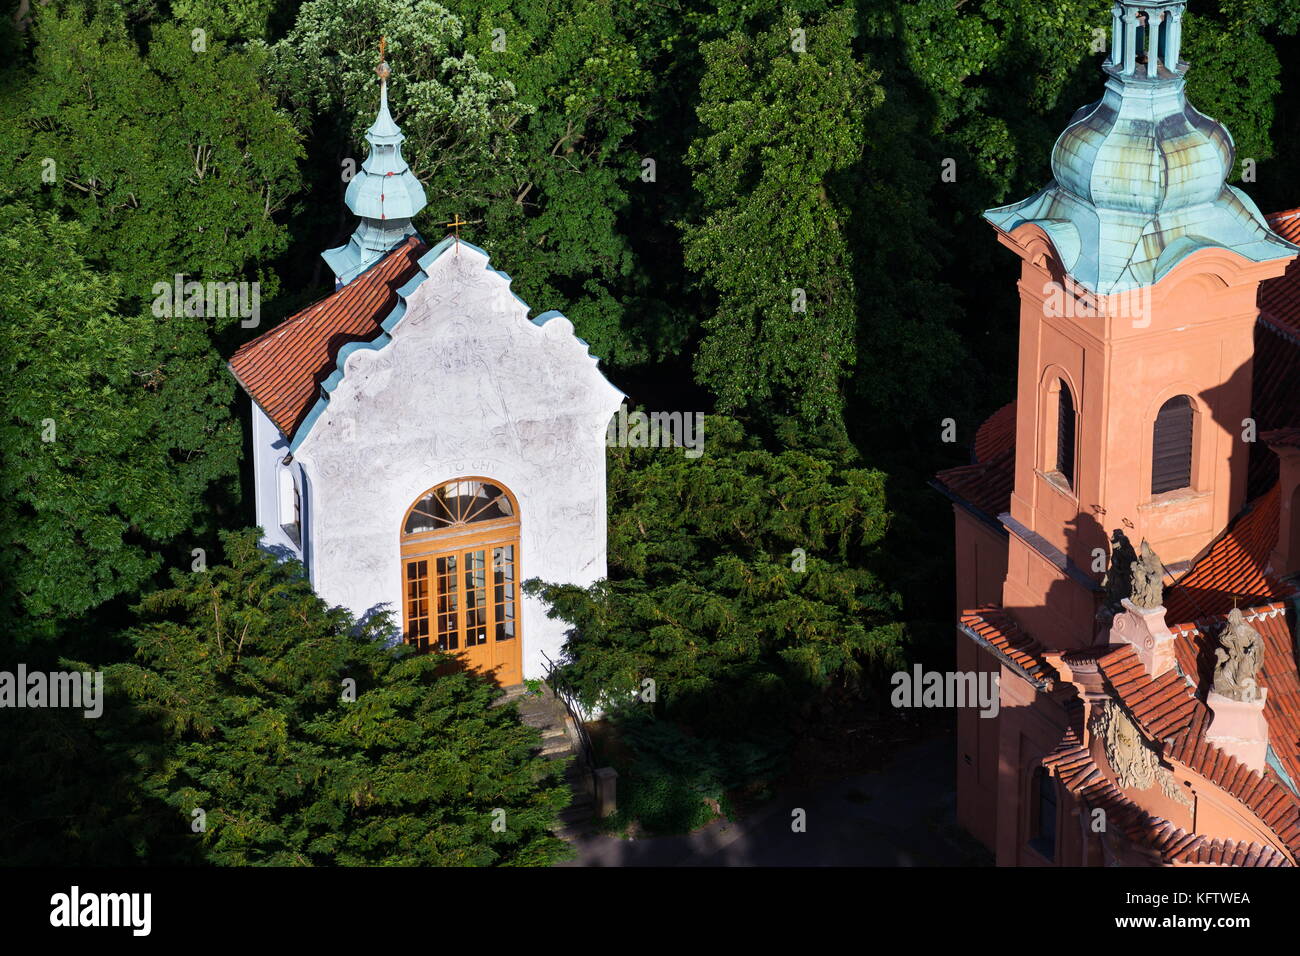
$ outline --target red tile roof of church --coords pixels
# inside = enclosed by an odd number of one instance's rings
[[[1012,401],[1003,406],[991,415],[978,429],[973,446],[974,458],[975,462],[988,462],[1002,453],[1012,449],[1014,445],[1016,420],[1016,402]]]
[[[348,343],[373,340],[383,331],[380,324],[397,302],[397,290],[417,274],[419,259],[430,247],[414,235],[404,241],[349,284],[284,320],[281,324],[239,348],[228,364],[239,382],[285,436],[290,438],[320,397],[320,384],[335,370],[339,350]]]
[[[1075,728],[1070,727],[1055,750],[1043,759],[1043,765],[1060,779],[1063,785],[1089,808],[1099,807],[1105,810],[1107,823],[1120,830],[1131,843],[1154,850],[1164,864],[1183,863],[1240,866],[1286,867],[1293,865],[1285,855],[1275,848],[1258,843],[1220,839],[1208,839],[1202,835],[1189,833],[1166,819],[1150,813],[1129,799],[1099,768]]]
[[[1153,739],[1162,741],[1187,729],[1195,707],[1194,691],[1178,670],[1172,669],[1154,680],[1150,677],[1134,646],[1128,643],[1113,646],[1097,658],[1098,668],[1134,718]]]
[[[962,613],[960,620],[961,626],[974,635],[1007,665],[1022,672],[1033,680],[1051,688],[1058,674],[1043,658],[1044,647],[1022,630],[1012,616],[1002,608],[992,605],[988,605],[980,608]]]
[[[1294,594],[1295,588],[1267,573],[1270,555],[1277,540],[1279,516],[1279,493],[1276,484],[1269,492],[1249,505],[1224,534],[1220,535],[1194,563],[1192,568],[1167,589],[1165,596],[1166,620],[1170,625],[1226,614],[1233,606],[1255,604]]]
[[[1284,276],[1262,284],[1259,302],[1262,316],[1281,327],[1292,335],[1300,337],[1300,261],[1293,261]],[[1288,241],[1300,244],[1300,208],[1277,213],[1266,217],[1272,229]]]

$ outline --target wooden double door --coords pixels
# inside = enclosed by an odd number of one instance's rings
[[[465,666],[491,676],[504,687],[522,682],[518,592],[518,524],[504,515],[495,520],[463,524],[438,533],[412,535],[402,543],[406,640],[424,650],[438,649],[454,656]]]

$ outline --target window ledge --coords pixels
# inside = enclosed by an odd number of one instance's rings
[[[1054,490],[1072,502],[1077,502],[1078,498],[1074,491],[1061,473],[1056,471],[1044,472],[1036,469],[1036,474]]]
[[[1156,510],[1177,506],[1210,497],[1213,493],[1209,490],[1198,490],[1191,488],[1181,488],[1159,494],[1138,505],[1138,512]]]
[[[294,545],[300,549],[302,548],[300,525],[296,524],[281,524],[281,529]]]

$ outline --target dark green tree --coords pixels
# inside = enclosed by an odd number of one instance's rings
[[[897,598],[874,572],[889,522],[881,473],[847,466],[820,453],[765,450],[733,418],[707,416],[703,455],[688,459],[680,448],[610,450],[609,578],[589,588],[528,582],[551,606],[553,615],[572,623],[565,674],[586,703],[617,706],[641,695],[645,678],[656,682],[656,711],[686,721],[701,720],[714,732],[735,731],[760,716],[768,724],[813,692],[849,686],[873,668],[896,663],[904,639]]]
[[[520,722],[513,706],[493,707],[497,691],[489,681],[466,673],[445,673],[446,658],[412,653],[405,645],[386,646],[392,629],[385,613],[359,621],[317,599],[297,562],[282,563],[258,548],[256,531],[222,534],[227,561],[202,572],[173,574],[173,587],[150,594],[140,605],[141,623],[129,633],[139,662],[111,665],[106,679],[142,722],[139,729],[125,735],[140,770],[143,796],[173,809],[175,827],[189,832],[194,820],[204,820],[193,837],[206,860],[221,865],[546,865],[562,855],[565,844],[549,832],[569,796],[554,764],[535,754],[541,736]]]
[[[700,221],[685,224],[685,264],[702,276],[717,305],[703,320],[704,335],[696,362],[697,377],[717,395],[722,412],[763,405],[813,421],[842,414],[842,383],[855,357],[855,295],[845,228],[848,212],[845,202],[828,188],[828,178],[860,161],[863,151],[863,118],[882,98],[876,78],[852,53],[852,22],[847,11],[832,11],[817,21],[786,12],[778,24],[754,37],[738,31],[703,47],[707,69],[701,84],[698,111],[703,130],[687,155],[701,199]]]

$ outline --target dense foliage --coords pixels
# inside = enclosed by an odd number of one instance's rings
[[[162,565],[167,543],[207,524],[204,495],[211,484],[233,473],[241,432],[229,409],[234,390],[208,342],[200,319],[178,316],[161,323],[147,313],[120,311],[117,277],[91,268],[86,261],[87,227],[18,203],[0,207],[0,364],[6,384],[0,403],[0,441],[5,455],[0,475],[0,595],[2,619],[11,637],[54,636],[60,625],[113,598],[136,593]]]
[[[223,535],[228,562],[201,572],[176,572],[172,587],[152,593],[141,605],[141,623],[129,633],[139,660],[108,667],[107,679],[132,705],[140,724],[125,755],[141,767],[143,796],[173,808],[175,827],[191,830],[199,809],[204,823],[194,837],[205,859],[218,864],[316,865],[325,864],[471,865],[544,864],[556,859],[565,845],[547,832],[569,795],[556,781],[557,765],[533,754],[540,735],[519,722],[511,707],[489,707],[497,692],[489,681],[465,673],[439,674],[444,659],[384,645],[390,626],[383,614],[357,623],[344,610],[328,608],[313,594],[297,562],[282,563],[258,549],[256,532]]]
[[[191,555],[221,551],[219,533],[253,524],[253,503],[239,472],[245,410],[223,361],[241,344],[331,288],[320,254],[355,228],[342,197],[377,106],[377,40],[387,37],[391,108],[430,203],[415,225],[432,238],[456,215],[535,309],[565,311],[618,386],[646,409],[711,410],[702,458],[672,450],[621,449],[610,454],[609,579],[589,589],[539,584],[557,615],[575,624],[565,675],[586,700],[621,706],[641,783],[629,810],[670,829],[698,822],[702,797],[719,800],[738,781],[770,773],[807,704],[867,699],[872,676],[904,655],[946,662],[951,652],[950,512],[924,484],[936,468],[963,462],[976,424],[1013,394],[1016,265],[991,237],[980,211],[1028,195],[1048,180],[1050,146],[1075,109],[1099,95],[1110,0],[357,0],[8,0],[0,20],[0,483],[0,654],[35,666],[90,659],[110,667],[121,712],[95,726],[59,713],[23,713],[1,745],[0,839],[10,860],[540,863],[554,855],[545,827],[559,798],[529,756],[529,735],[480,683],[380,647],[376,622],[355,623],[315,602],[299,577],[255,554],[247,534],[226,537],[230,562],[191,572]],[[1300,204],[1300,0],[1194,0],[1184,31],[1191,102],[1230,126],[1242,161],[1233,174],[1267,212]],[[261,326],[232,315],[157,314],[152,289],[175,277],[259,284]],[[207,831],[192,835],[184,812],[199,801],[210,811]],[[444,726],[454,718],[486,741],[478,750]],[[484,830],[484,812],[506,807],[507,831]],[[358,680],[357,703],[337,701],[342,676]],[[956,419],[957,442],[940,440],[943,419]],[[248,640],[232,651],[234,621]]]
[[[706,720],[715,729],[752,727],[758,715],[784,713],[796,686],[818,689],[856,679],[867,664],[896,663],[903,639],[896,598],[873,572],[889,522],[880,472],[848,467],[818,454],[800,450],[766,451],[732,419],[714,415],[706,419],[706,451],[697,460],[686,457],[681,449],[620,449],[611,453],[609,578],[588,589],[531,583],[574,629],[569,641],[567,677],[585,703],[596,708],[644,698],[645,680],[653,681],[656,710],[692,722]]]

